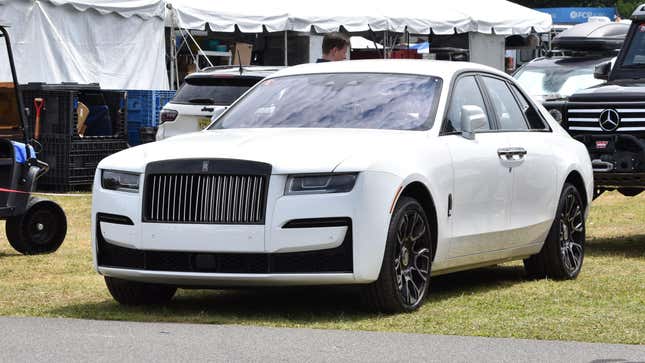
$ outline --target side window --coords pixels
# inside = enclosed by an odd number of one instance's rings
[[[483,80],[490,97],[496,115],[500,125],[500,130],[529,130],[522,111],[517,103],[515,98],[508,87],[506,82],[495,78],[486,77],[482,77]]]
[[[461,107],[465,105],[474,105],[479,107],[486,112],[484,100],[474,76],[468,76],[458,79],[452,94],[446,122],[444,128],[444,132],[461,132]],[[478,130],[490,130],[490,122]]]
[[[517,87],[513,85],[513,88],[519,100],[520,106],[529,124],[530,129],[537,130],[543,130],[547,129],[546,125],[536,109],[535,109]]]

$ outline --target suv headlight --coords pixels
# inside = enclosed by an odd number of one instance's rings
[[[101,178],[101,184],[104,189],[112,190],[116,190],[130,192],[138,192],[139,188],[139,183],[140,175],[135,173],[124,172],[108,170],[103,170]]]
[[[285,189],[285,195],[308,194],[341,193],[351,191],[356,183],[357,173],[349,173],[347,174],[327,174],[297,175],[292,175],[288,177]]]

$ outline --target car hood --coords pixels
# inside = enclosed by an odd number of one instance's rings
[[[645,83],[639,81],[637,82],[618,82],[606,83],[593,87],[576,92],[575,94],[569,97],[569,101],[574,102],[581,102],[618,101],[637,101],[641,102],[645,97]]]
[[[100,163],[99,168],[138,172],[143,172],[147,164],[154,161],[178,159],[237,159],[264,162],[272,165],[274,174],[330,172],[343,162],[351,157],[354,164],[357,160],[365,160],[359,164],[366,168],[372,163],[379,161],[381,157],[393,157],[391,145],[407,145],[414,144],[414,140],[427,137],[427,132],[416,131],[345,129],[234,129],[205,131],[172,137],[162,141],[146,144],[125,150],[110,156]]]

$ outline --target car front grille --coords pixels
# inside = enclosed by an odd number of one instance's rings
[[[640,134],[645,134],[645,102],[570,102],[567,106],[566,128],[572,133],[577,134],[610,134],[617,133]],[[613,110],[618,113],[620,120],[616,128],[609,127],[609,129],[601,127],[600,121],[600,117],[604,110]]]
[[[269,175],[264,167],[256,172],[249,167],[249,162],[244,162],[243,167],[235,167],[235,161],[228,160],[200,161],[206,169],[195,170],[195,161],[190,160],[184,165],[175,161],[168,165],[158,164],[149,169],[146,173],[143,222],[203,224],[263,224],[265,219],[266,199]],[[186,173],[177,173],[178,170],[186,170]],[[232,172],[249,172],[242,175]],[[216,166],[209,168],[209,163]]]

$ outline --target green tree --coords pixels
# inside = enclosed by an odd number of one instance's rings
[[[631,15],[638,5],[645,3],[645,0],[618,0],[616,4],[617,11],[620,16],[624,18],[628,18]]]

